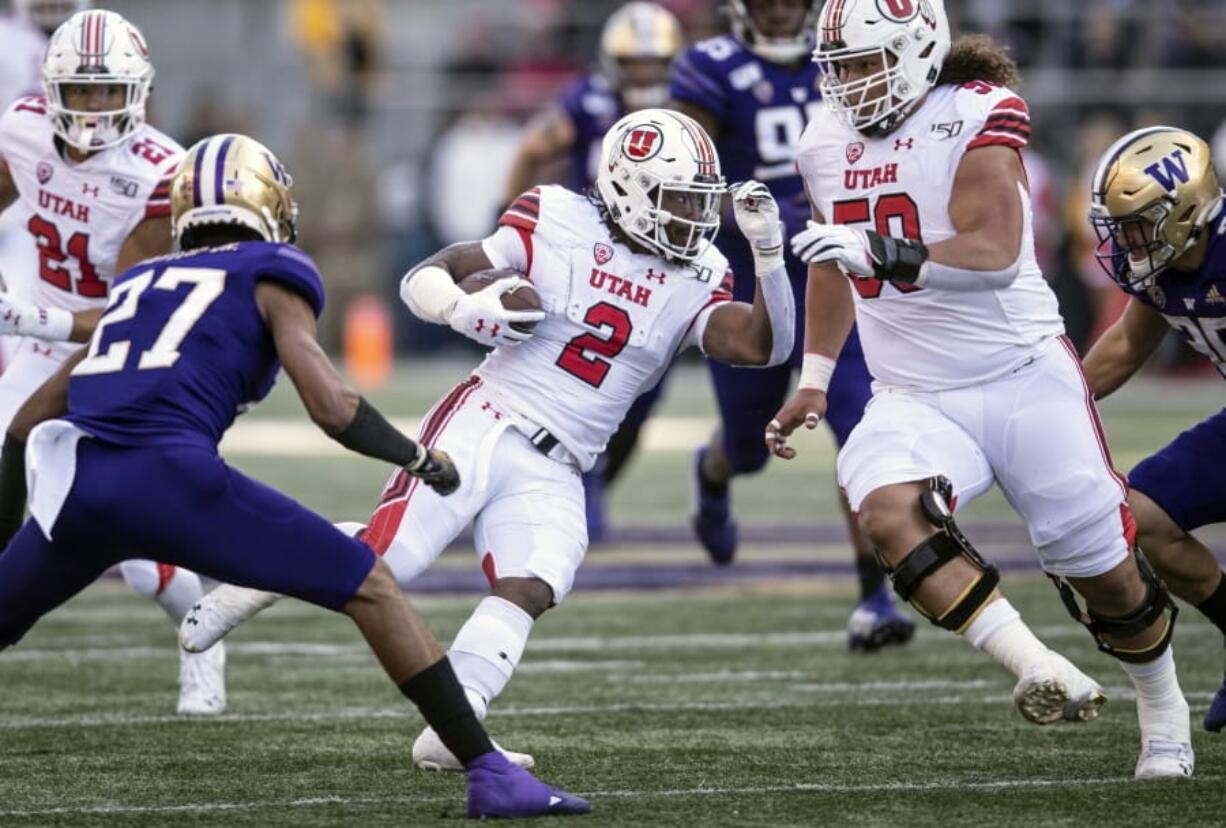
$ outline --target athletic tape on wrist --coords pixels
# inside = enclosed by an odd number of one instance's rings
[[[836,365],[835,360],[820,354],[806,353],[803,360],[798,389],[807,390],[818,390],[823,392],[827,390]]]
[[[414,314],[425,321],[446,325],[450,324],[450,317],[456,303],[464,294],[457,285],[451,273],[438,265],[429,265],[413,272],[404,278],[401,287],[401,298]]]

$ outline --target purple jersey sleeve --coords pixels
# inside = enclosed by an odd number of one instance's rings
[[[727,71],[716,58],[725,53],[718,46],[723,46],[727,49],[738,48],[727,44],[727,38],[717,38],[690,46],[674,63],[670,83],[670,95],[674,100],[698,106],[708,111],[718,120],[723,120],[729,112],[730,100]]]
[[[317,319],[321,314],[325,303],[325,292],[321,276],[312,260],[300,248],[286,244],[270,246],[266,261],[258,270],[258,280],[268,280],[277,282],[299,293],[311,306]]]

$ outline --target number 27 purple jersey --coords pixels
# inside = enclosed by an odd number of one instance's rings
[[[274,281],[303,296],[318,317],[324,305],[324,289],[318,272],[308,256],[292,245],[262,242],[245,242],[163,257],[143,262],[120,276],[111,289],[110,300],[91,341],[89,355],[71,372],[68,419],[99,439],[122,445],[189,444],[214,449],[241,409],[262,399],[270,391],[280,367],[273,340],[254,299],[257,282]]]

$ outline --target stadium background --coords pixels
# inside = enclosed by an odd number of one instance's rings
[[[867,659],[846,654],[843,625],[856,597],[850,557],[833,498],[833,446],[823,433],[802,437],[800,459],[734,484],[745,539],[736,566],[715,571],[688,533],[689,455],[715,422],[702,364],[691,358],[677,373],[641,452],[611,497],[611,541],[593,549],[568,604],[541,620],[520,674],[490,715],[491,730],[505,745],[534,752],[551,779],[594,798],[597,824],[1106,824],[1131,814],[1130,824],[1216,825],[1226,801],[1221,743],[1197,732],[1198,778],[1190,786],[1131,786],[1137,729],[1123,675],[1068,618],[1035,566],[1023,529],[995,492],[972,505],[964,519],[973,538],[1006,569],[1006,590],[1042,636],[1106,683],[1114,703],[1102,720],[1078,734],[1025,726],[1009,706],[1007,676],[960,642],[925,627],[908,649]],[[157,71],[150,119],[185,144],[214,131],[246,131],[273,147],[295,175],[304,246],[317,257],[331,293],[323,340],[342,360],[347,340],[372,399],[407,426],[480,357],[461,337],[411,321],[395,294],[406,267],[443,244],[489,232],[519,128],[568,81],[592,66],[599,27],[618,3],[597,0],[114,0],[107,4],[144,30]],[[158,610],[110,581],[49,617],[18,650],[0,656],[0,766],[0,824],[157,825],[184,818],[195,824],[424,824],[458,815],[457,782],[409,772],[406,749],[416,727],[343,621],[288,602],[235,634],[230,655],[230,711],[217,722],[184,722],[169,714],[174,694],[173,640]],[[1021,66],[1035,127],[1030,169],[1038,196],[1041,255],[1075,340],[1083,344],[1119,311],[1121,298],[1090,257],[1084,190],[1093,158],[1123,131],[1150,123],[1175,123],[1211,139],[1226,118],[1226,14],[1220,2],[947,0],[956,31],[985,31],[1009,43]],[[228,460],[337,520],[367,515],[387,474],[382,465],[343,453],[310,426],[286,385],[239,423],[222,447]],[[1124,470],[1221,405],[1218,375],[1172,340],[1142,377],[1102,407],[1117,466]],[[419,586],[420,606],[445,641],[468,613],[483,582],[468,549],[456,549]],[[1198,718],[1221,677],[1221,645],[1209,626],[1187,611],[1175,637],[1184,687]],[[713,0],[666,0],[694,39],[720,29]],[[391,325],[397,358],[389,376],[378,365],[384,326]],[[1211,532],[1208,540],[1226,550],[1226,534]],[[1220,132],[1215,152],[1226,158],[1226,132]]]

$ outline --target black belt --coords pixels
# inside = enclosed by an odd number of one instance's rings
[[[546,429],[542,427],[537,430],[530,438],[530,442],[543,454],[547,456],[559,445],[559,439]]]

